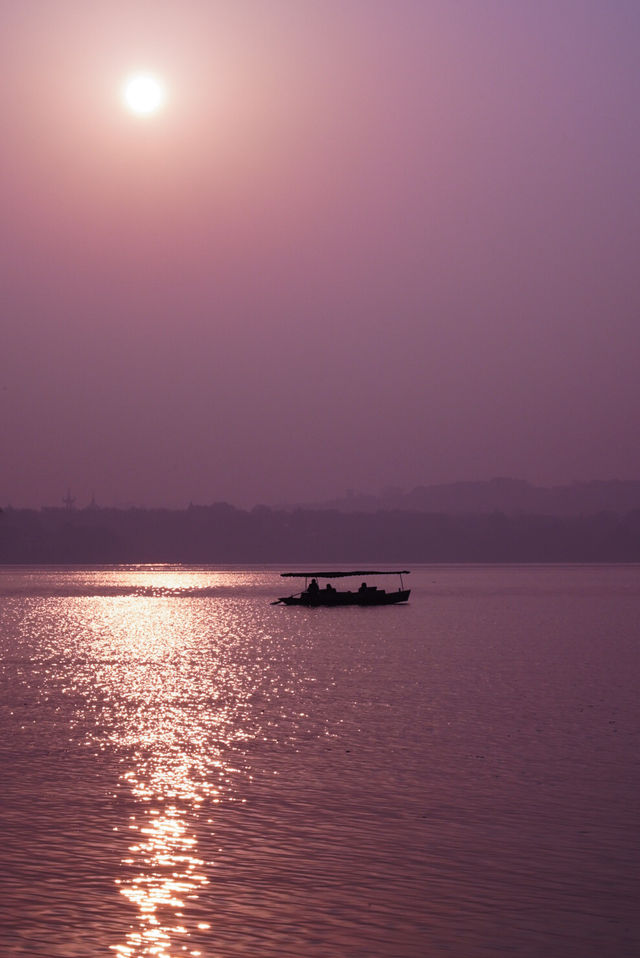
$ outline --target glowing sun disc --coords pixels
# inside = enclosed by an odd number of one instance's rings
[[[165,103],[165,91],[161,82],[153,76],[148,74],[137,74],[126,81],[123,92],[125,104],[130,111],[140,116],[156,114]]]

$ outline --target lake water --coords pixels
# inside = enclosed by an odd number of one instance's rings
[[[624,958],[639,955],[639,686],[640,567],[422,567],[408,577],[413,592],[408,606],[309,610],[269,604],[287,590],[274,569],[230,570],[175,567],[0,569],[0,956],[36,958],[290,956],[294,958],[476,958],[510,954],[519,958]]]

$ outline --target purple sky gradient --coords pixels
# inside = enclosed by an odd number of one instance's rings
[[[331,498],[349,487],[376,493],[380,488],[507,475],[547,484],[575,479],[640,477],[640,268],[640,59],[640,3],[623,0],[482,0],[269,0],[93,3],[2,2],[0,113],[2,127],[0,162],[2,322],[0,345],[0,505],[58,504],[69,486],[80,502],[180,506],[224,499],[239,505]],[[122,111],[119,88],[126,74],[142,65],[165,77],[171,97],[164,115],[141,122]]]

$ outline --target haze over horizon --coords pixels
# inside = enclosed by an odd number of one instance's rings
[[[638,376],[640,284],[638,267],[640,132],[638,124],[640,4],[573,0],[526,2],[312,0],[141,2],[0,2],[3,15],[0,160],[2,319],[0,347],[0,506],[58,505],[68,487],[81,504],[168,506],[227,501],[239,506],[332,500],[351,488],[364,492],[508,475],[542,485],[640,477]],[[122,108],[125,77],[140,69],[152,71],[166,87],[166,103],[158,115],[139,117]]]

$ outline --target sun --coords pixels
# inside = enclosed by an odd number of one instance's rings
[[[123,88],[123,97],[125,105],[129,111],[140,116],[150,116],[159,112],[164,106],[166,99],[166,94],[164,85],[158,78],[150,74],[139,73],[129,77],[125,82]]]

